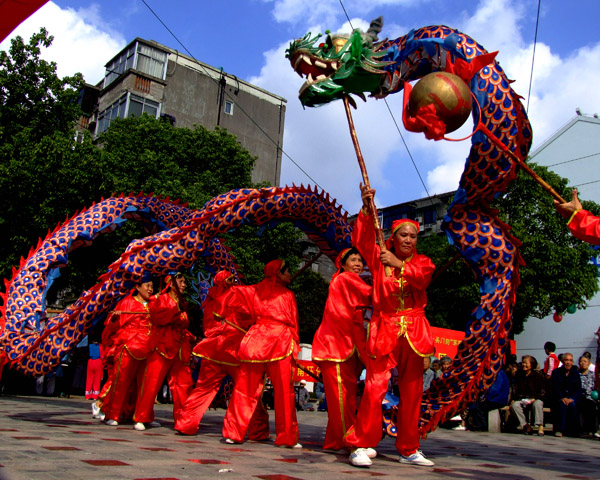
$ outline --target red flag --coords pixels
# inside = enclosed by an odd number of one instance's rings
[[[0,42],[4,40],[18,25],[32,14],[48,1],[46,0],[5,0],[0,2]]]

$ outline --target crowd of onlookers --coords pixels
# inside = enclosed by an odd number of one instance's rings
[[[529,434],[545,435],[545,425],[553,424],[553,434],[558,437],[565,435],[574,436],[600,437],[598,426],[598,396],[595,366],[590,352],[586,352],[576,360],[571,353],[567,352],[557,355],[555,344],[547,341],[544,347],[546,356],[543,364],[539,364],[536,358],[530,355],[524,355],[519,362],[514,354],[497,376],[494,384],[482,396],[460,415],[452,419],[455,423],[449,422],[447,426],[456,430],[488,431],[488,413],[493,410],[503,409],[503,430]],[[424,362],[424,392],[428,388],[434,378],[450,365],[451,361],[447,356],[439,361],[426,358]]]

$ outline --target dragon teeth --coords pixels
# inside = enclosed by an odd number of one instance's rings
[[[320,68],[327,68],[327,64],[324,62],[319,60],[315,60],[314,65]]]
[[[327,79],[327,76],[324,74],[320,74],[322,75],[317,76],[316,80],[317,82],[322,81]]]
[[[303,55],[302,58],[307,64],[312,66],[312,62],[311,58],[307,55]]]

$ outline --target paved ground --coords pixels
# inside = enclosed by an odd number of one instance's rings
[[[437,465],[433,468],[407,466],[398,464],[392,439],[385,438],[378,448],[380,455],[370,469],[360,469],[348,465],[346,456],[322,452],[320,446],[326,423],[326,412],[299,412],[300,438],[305,448],[298,450],[275,448],[273,444],[248,442],[242,445],[223,444],[220,433],[224,411],[211,411],[206,414],[198,436],[188,437],[173,434],[170,406],[157,405],[157,418],[164,426],[138,433],[129,425],[109,427],[91,418],[90,402],[78,398],[64,399],[36,397],[0,397],[0,480],[83,479],[87,480],[128,479],[193,479],[202,478],[225,479],[258,478],[272,480],[317,479],[333,480],[378,477],[417,479],[467,478],[491,480],[526,479],[600,479],[600,451],[598,442],[590,439],[579,439],[451,431],[439,429],[422,442],[422,449]]]

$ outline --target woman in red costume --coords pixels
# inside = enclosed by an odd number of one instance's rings
[[[150,277],[145,277],[140,284],[136,286],[133,292],[118,303],[112,314],[118,316],[119,333],[116,342],[115,362],[112,374],[112,386],[110,391],[102,405],[102,409],[105,414],[106,423],[113,426],[117,425],[133,393],[134,403],[137,391],[136,384],[141,385],[147,357],[154,347],[152,340],[152,326],[148,304],[153,292],[153,283]]]
[[[241,343],[238,356],[241,363],[233,394],[226,413],[223,429],[223,435],[227,443],[240,443],[244,441],[251,420],[263,391],[266,373],[271,379],[274,390],[276,433],[275,445],[293,448],[302,448],[298,441],[298,429],[293,381],[293,370],[299,349],[298,318],[295,296],[287,287],[291,281],[290,273],[283,260],[272,260],[264,268],[265,278],[257,285],[245,287],[235,287],[243,301],[241,307],[251,313],[256,322],[248,331]]]
[[[231,288],[236,280],[230,272],[222,270],[214,276],[214,285],[209,290],[203,305],[203,326],[205,338],[194,348],[193,354],[202,358],[198,380],[195,387],[186,402],[183,411],[175,423],[175,430],[186,435],[192,435],[197,432],[200,421],[217,393],[224,378],[229,374],[235,385],[239,367],[238,350],[246,332],[254,322],[252,316],[242,314],[239,310],[232,308],[235,289]],[[251,423],[249,437],[253,440],[263,440],[269,437],[268,414],[259,401],[254,418]]]
[[[556,199],[554,203],[557,210],[563,217],[568,219],[568,226],[573,236],[588,243],[596,245],[600,245],[600,218],[593,215],[589,212],[583,209],[577,195],[577,189],[572,190],[572,201],[560,204]]]
[[[368,466],[373,464],[365,449],[376,447],[381,438],[382,424],[382,410],[381,405],[386,393],[392,368],[397,367],[400,399],[398,407],[396,448],[400,453],[399,462],[423,466],[433,466],[433,462],[425,458],[419,450],[418,422],[422,395],[423,367],[423,357],[434,355],[434,346],[429,324],[423,312],[427,302],[426,289],[430,282],[435,266],[429,258],[416,252],[417,236],[419,229],[419,223],[408,219],[395,220],[392,225],[392,235],[386,243],[386,248],[380,249],[376,242],[376,235],[372,219],[366,212],[375,191],[361,186],[364,207],[359,214],[353,230],[352,241],[364,258],[373,277],[373,312],[367,348],[370,358],[367,367],[364,392],[355,424],[346,435],[345,441],[352,449],[349,462],[356,466]],[[391,267],[392,276],[387,277],[384,270],[385,265]]]
[[[312,358],[321,368],[328,410],[328,423],[323,448],[334,450],[346,448],[344,437],[349,427],[355,424],[357,401],[357,382],[365,359],[366,334],[363,323],[363,307],[371,305],[371,288],[359,275],[363,270],[363,260],[357,249],[353,247],[341,251],[336,260],[337,272],[332,276],[322,322],[315,334],[312,347]]]
[[[134,416],[134,429],[139,430],[145,430],[145,424],[155,424],[153,407],[156,396],[165,378],[168,374],[168,383],[173,397],[174,407],[173,414],[176,422],[193,385],[190,367],[191,351],[191,335],[187,330],[189,322],[185,307],[184,293],[186,288],[186,280],[182,273],[176,273],[167,277],[168,287],[159,295],[152,298],[149,304],[151,322],[154,326],[152,334],[157,347],[148,355],[143,381],[136,404]]]

